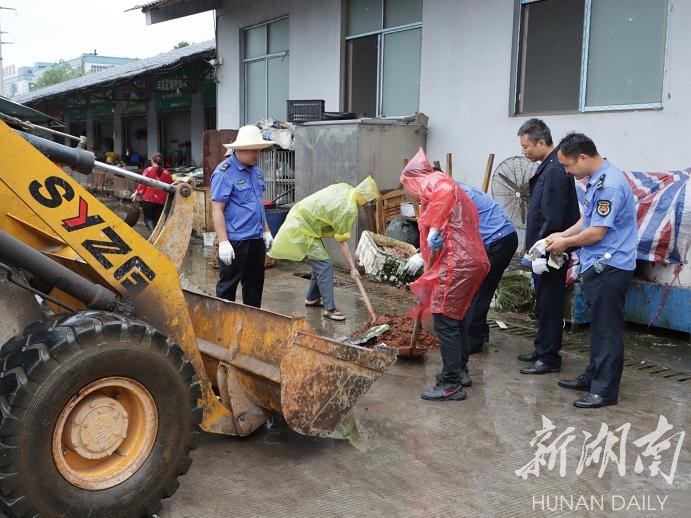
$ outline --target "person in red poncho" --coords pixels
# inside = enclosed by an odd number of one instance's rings
[[[443,368],[434,387],[422,393],[422,398],[428,400],[462,400],[466,398],[461,381],[461,351],[467,336],[467,327],[463,320],[475,294],[481,285],[490,267],[479,230],[479,222],[477,210],[467,194],[445,173],[433,169],[424,152],[421,148],[401,173],[401,181],[406,191],[420,199],[420,214],[418,220],[420,235],[421,252],[427,266],[423,275],[409,286],[420,303],[407,314],[412,318],[423,318],[431,313],[434,329],[439,339]]]
[[[132,201],[143,200],[142,205],[145,224],[150,233],[152,232],[161,216],[167,197],[167,193],[159,189],[139,184],[137,188],[131,197]],[[169,184],[173,184],[173,179],[169,172],[161,166],[163,161],[161,153],[155,153],[152,157],[152,165],[143,171],[143,175]]]

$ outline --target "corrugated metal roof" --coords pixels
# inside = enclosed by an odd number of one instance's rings
[[[215,50],[215,40],[197,43],[175,50],[159,54],[155,56],[134,61],[95,72],[67,81],[36,90],[13,98],[15,102],[25,103],[34,101],[48,97],[99,85],[106,84],[141,75],[159,69],[168,67],[188,58]]]
[[[155,1],[154,1],[139,5],[136,5],[126,10],[125,12],[135,10],[141,9],[143,11],[147,9],[163,3],[169,0],[157,0]]]
[[[158,0],[134,6],[126,11],[130,11],[140,9],[145,16],[147,25],[151,25],[201,13],[204,12],[221,8],[223,4],[223,0]]]

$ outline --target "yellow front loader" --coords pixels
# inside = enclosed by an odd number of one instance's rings
[[[280,414],[294,431],[328,438],[357,400],[394,361],[396,351],[384,348],[373,350],[350,346],[317,336],[302,318],[294,318],[226,301],[182,288],[178,269],[188,245],[192,218],[192,197],[189,185],[160,186],[170,190],[166,210],[148,242],[55,164],[56,157],[88,172],[93,165],[93,155],[38,139],[0,121],[0,314],[0,411],[0,499],[4,511],[12,516],[151,516],[178,487],[178,476],[188,471],[199,431],[245,436],[257,429],[273,414]],[[116,174],[134,174],[98,163]]]

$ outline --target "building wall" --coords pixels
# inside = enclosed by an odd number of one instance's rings
[[[289,14],[289,99],[324,99],[326,111],[340,111],[342,30],[341,25],[341,0],[260,0],[245,2],[226,0],[223,8],[217,10],[217,53],[224,63],[219,67],[218,116],[218,128],[235,129],[242,124],[242,64],[240,52],[241,29],[268,21]]]
[[[425,0],[423,11],[423,28],[420,109],[430,117],[427,149],[430,156],[440,160],[448,151],[454,155],[454,177],[480,186],[488,153],[496,153],[495,166],[503,159],[521,153],[516,131],[529,116],[509,116],[514,5],[508,0],[476,0],[460,2],[456,0]],[[691,132],[691,70],[688,66],[688,57],[691,53],[691,34],[688,30],[688,21],[691,17],[691,2],[670,0],[672,7],[668,23],[667,50],[663,91],[663,110],[578,113],[540,116],[550,126],[555,142],[571,130],[584,132],[593,138],[600,152],[624,169],[647,170],[667,170],[691,167],[686,136]]]
[[[442,161],[448,152],[453,153],[455,178],[480,186],[488,154],[495,153],[495,166],[504,159],[521,153],[516,131],[529,116],[509,115],[515,2],[508,0],[424,0],[421,63],[420,110],[429,116],[427,150],[430,158]],[[218,52],[224,63],[219,69],[218,128],[237,128],[242,121],[240,29],[284,15],[290,15],[290,63],[289,98],[325,98],[328,111],[342,110],[342,16],[340,0],[262,0],[249,3],[226,0],[224,9],[217,10],[217,32]],[[691,18],[691,2],[670,0],[662,109],[538,115],[550,126],[555,142],[571,130],[584,132],[593,138],[602,154],[624,169],[647,170],[681,169],[691,166],[691,158],[684,139],[691,131],[691,73],[687,61],[691,51],[691,35],[685,23]]]
[[[4,67],[3,90],[0,94],[11,97],[28,93],[31,89],[34,82],[38,80],[45,71],[53,65],[53,63],[41,62],[35,62],[33,66],[29,67],[25,66],[16,67],[15,65]]]

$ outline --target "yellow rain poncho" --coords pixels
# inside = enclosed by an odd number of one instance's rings
[[[351,237],[352,228],[358,215],[358,207],[377,199],[380,195],[374,179],[368,177],[355,188],[345,183],[331,185],[301,200],[292,207],[280,229],[274,239],[272,247],[268,254],[271,258],[300,261],[306,257],[312,260],[329,260],[329,256],[321,240],[324,236],[340,242],[345,241]]]

